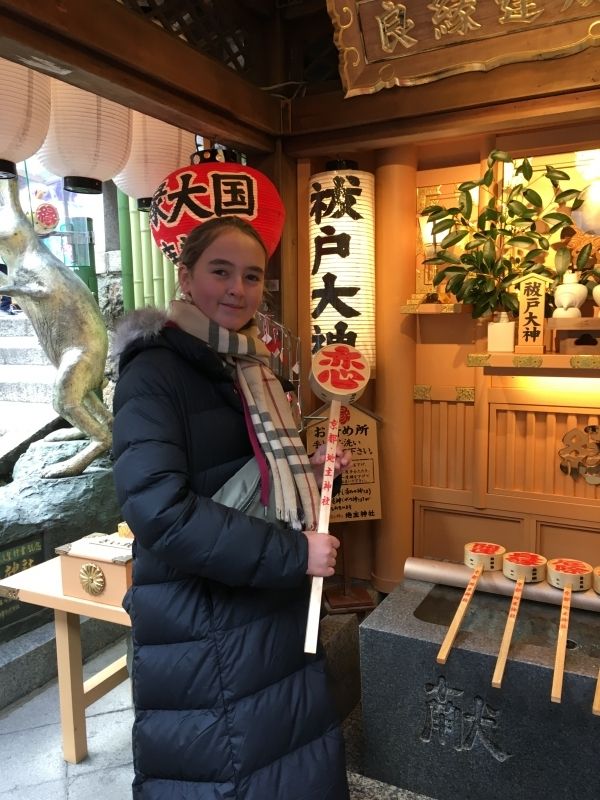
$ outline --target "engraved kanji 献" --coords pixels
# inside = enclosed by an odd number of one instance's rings
[[[505,752],[494,742],[493,737],[497,729],[500,712],[492,708],[479,696],[474,697],[474,712],[465,711],[454,702],[464,697],[464,690],[448,687],[446,679],[440,675],[437,684],[425,684],[426,704],[426,719],[419,739],[427,744],[435,741],[442,746],[451,745],[456,752],[471,751],[479,744],[497,761],[502,763],[510,758],[511,754]]]
[[[506,753],[494,744],[492,736],[497,727],[500,711],[492,709],[481,697],[475,696],[475,713],[463,713],[463,720],[467,723],[463,728],[461,750],[472,750],[478,742],[491,754],[496,761],[502,763],[510,758],[511,754]]]

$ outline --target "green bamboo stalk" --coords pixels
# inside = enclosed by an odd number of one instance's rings
[[[151,240],[151,255],[153,278],[153,287],[154,303],[157,308],[165,308],[165,290],[162,257],[162,251],[158,248],[153,240]]]
[[[134,306],[136,309],[144,307],[144,286],[141,243],[139,213],[137,209],[137,202],[135,198],[129,198],[129,213],[131,234],[133,277],[134,299]]]
[[[168,306],[169,302],[175,298],[176,288],[176,282],[175,278],[176,274],[176,267],[167,257],[163,255],[162,260],[164,279],[164,288],[166,305]]]
[[[121,258],[121,281],[124,312],[135,309],[133,279],[131,229],[129,215],[129,199],[121,190],[117,189],[117,200],[120,250]]]
[[[149,223],[149,214],[146,212],[138,212],[138,216],[140,228],[141,249],[143,277],[143,284],[144,306],[155,306],[153,270],[152,249],[152,238]]]

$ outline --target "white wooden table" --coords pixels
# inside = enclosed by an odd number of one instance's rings
[[[62,592],[59,556],[50,560],[0,580],[0,596],[53,609],[55,618],[58,682],[64,759],[71,763],[78,763],[88,755],[85,709],[128,677],[125,655],[84,682],[79,618],[83,616],[128,626],[132,623],[124,608],[66,596]]]

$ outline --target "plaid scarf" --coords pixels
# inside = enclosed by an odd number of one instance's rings
[[[319,494],[311,465],[294,423],[289,403],[278,380],[269,367],[270,353],[258,335],[258,329],[253,321],[241,331],[231,331],[212,321],[191,303],[176,300],[171,302],[168,316],[178,327],[201,340],[235,367],[238,386],[245,400],[256,436],[269,464],[274,491],[277,517],[295,529],[315,530],[319,512]]]

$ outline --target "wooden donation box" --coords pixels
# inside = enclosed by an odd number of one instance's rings
[[[64,595],[116,606],[121,606],[123,598],[132,581],[132,540],[115,533],[109,534],[95,533],[56,548],[56,553],[60,556],[62,587]]]
[[[548,327],[554,334],[554,350],[559,353],[570,355],[600,355],[600,318],[594,317],[578,317],[576,318],[553,318],[548,321]]]

